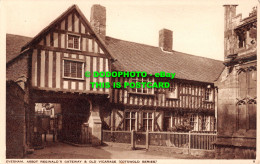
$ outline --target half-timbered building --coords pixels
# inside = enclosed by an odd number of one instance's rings
[[[214,82],[220,75],[224,67],[221,61],[196,56],[176,51],[172,47],[173,32],[163,28],[159,33],[159,47],[151,46],[122,40],[106,36],[106,9],[99,5],[94,5],[91,10],[90,23],[77,6],[73,5],[31,40],[23,46],[19,52],[8,59],[7,66],[7,78],[14,81],[22,76],[26,78],[24,90],[29,98],[29,107],[26,113],[27,143],[32,147],[37,130],[33,121],[36,103],[61,103],[62,115],[62,133],[60,139],[69,142],[82,143],[86,135],[91,134],[90,143],[99,144],[101,139],[101,129],[121,130],[128,131],[132,130],[143,131],[216,131],[216,95]],[[92,88],[89,82],[170,82],[170,88]],[[86,78],[83,73],[87,71],[91,72],[98,71],[135,71],[146,72],[150,76],[146,78],[92,78]],[[155,77],[156,72],[175,73],[175,78]],[[7,39],[11,37],[10,46],[14,40],[23,38],[7,34]],[[11,52],[7,44],[7,56]],[[84,133],[86,126],[89,134]]]
[[[107,123],[113,130],[134,130],[169,131],[187,130],[202,131],[214,131],[216,127],[215,124],[215,91],[213,82],[218,76],[223,67],[219,61],[191,55],[172,50],[172,32],[163,28],[160,33],[159,47],[150,46],[121,40],[109,37],[106,37],[106,43],[108,47],[113,53],[116,60],[113,64],[113,69],[119,71],[144,71],[148,74],[153,74],[161,72],[171,72],[176,74],[174,79],[153,76],[148,78],[113,78],[112,81],[117,82],[170,82],[170,88],[127,88],[113,89],[111,92],[110,102],[111,102],[111,117]],[[169,40],[171,43],[167,43]]]
[[[7,78],[15,81],[21,76],[27,77],[26,85],[27,95],[30,101],[30,110],[28,110],[28,120],[32,120],[35,106],[35,103],[60,103],[62,107],[63,132],[62,139],[72,142],[79,142],[81,135],[82,124],[88,122],[88,128],[95,137],[91,142],[99,144],[101,139],[101,121],[99,115],[99,109],[100,105],[105,103],[109,94],[109,89],[98,89],[90,87],[90,81],[100,81],[109,82],[109,78],[84,78],[84,71],[111,71],[110,65],[111,57],[110,53],[100,36],[94,32],[90,23],[81,12],[77,6],[74,5],[71,7],[22,47],[19,55],[14,57],[7,62]],[[27,137],[28,144],[33,144],[34,134],[37,133],[37,128],[33,125],[33,121],[29,121],[27,127],[29,131]],[[96,23],[92,21],[93,25]]]

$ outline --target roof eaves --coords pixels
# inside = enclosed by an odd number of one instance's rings
[[[28,48],[19,53],[19,55],[18,55],[6,63],[7,68],[8,66],[19,58],[29,50],[31,49]]]
[[[23,50],[29,47],[35,43],[36,42],[40,40],[43,35],[49,31],[53,26],[57,24],[68,14],[75,9],[83,19],[85,21],[81,23],[85,23],[86,25],[89,29],[91,34],[98,38],[98,40],[101,44],[102,48],[104,48],[107,53],[105,53],[109,59],[111,59],[113,58],[111,54],[112,54],[110,50],[108,50],[108,48],[104,42],[98,34],[93,30],[91,25],[89,21],[86,18],[77,5],[74,4],[64,12],[57,18],[53,21],[40,32],[29,42],[24,46],[22,47],[22,51]]]

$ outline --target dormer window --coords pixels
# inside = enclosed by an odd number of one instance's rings
[[[71,34],[67,34],[67,49],[80,50],[80,35]]]

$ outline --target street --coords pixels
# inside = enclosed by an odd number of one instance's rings
[[[92,146],[86,147],[82,147],[74,146],[67,144],[59,142],[53,142],[49,140],[45,143],[45,148],[43,149],[36,150],[32,153],[34,154],[29,154],[24,158],[29,159],[192,159],[199,158],[194,156],[183,154],[173,154],[168,152],[160,151],[146,151],[145,149],[131,150],[127,144],[115,144],[112,146],[108,146],[90,147]]]

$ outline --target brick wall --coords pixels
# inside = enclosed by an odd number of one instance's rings
[[[7,81],[6,96],[6,158],[21,158],[24,156],[26,149],[25,137],[26,133],[25,117],[26,105],[24,102],[24,96],[25,92],[21,89],[19,85],[12,81]]]
[[[29,77],[29,65],[28,58],[29,54],[26,54],[22,55],[22,56],[18,58],[14,61],[10,63],[8,63],[6,71],[6,77],[8,80],[12,80],[15,81],[20,77],[23,75],[27,77]]]

